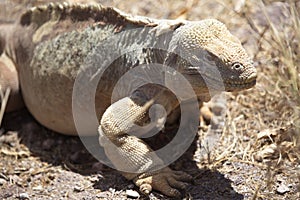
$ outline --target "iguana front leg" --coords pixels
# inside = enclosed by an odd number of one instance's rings
[[[5,55],[4,54],[0,56],[0,107],[4,109],[7,112],[13,111],[18,109],[22,107],[23,106],[23,102],[19,86],[19,83],[17,71],[11,60]],[[5,106],[2,104],[3,98],[5,93],[9,94],[9,97]]]
[[[149,119],[147,112],[153,103],[153,100],[143,104],[137,99],[126,97],[112,104],[103,115],[100,123],[99,130],[100,137],[99,138],[100,143],[104,148],[106,154],[113,164],[127,179],[132,180],[140,189],[142,193],[149,194],[152,189],[157,190],[166,195],[173,197],[180,196],[178,189],[184,189],[186,185],[185,181],[189,181],[193,178],[184,172],[176,172],[167,167],[163,167],[164,163],[152,150],[144,141],[135,136],[131,135],[131,130],[134,130],[134,126],[141,125]]]

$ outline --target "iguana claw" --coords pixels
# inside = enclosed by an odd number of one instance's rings
[[[180,171],[174,171],[169,168],[165,168],[163,169],[158,171],[154,174],[152,174],[148,176],[147,173],[143,174],[135,179],[134,182],[140,189],[141,192],[145,194],[149,194],[152,190],[156,190],[159,191],[164,194],[171,197],[180,197],[181,195],[180,189],[181,190],[185,190],[187,183],[191,181],[192,177],[184,172]]]

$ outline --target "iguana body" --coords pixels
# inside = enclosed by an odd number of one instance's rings
[[[182,172],[174,172],[168,168],[164,168],[152,173],[146,173],[151,169],[158,168],[164,163],[157,157],[149,157],[150,147],[137,137],[129,135],[132,123],[143,125],[149,121],[148,110],[154,102],[164,106],[168,115],[176,115],[170,119],[174,122],[178,115],[176,111],[180,103],[172,93],[160,86],[146,85],[134,91],[127,96],[111,102],[112,93],[115,85],[126,72],[138,65],[152,63],[167,64],[180,73],[189,81],[200,101],[209,98],[208,90],[203,79],[199,78],[197,70],[205,69],[208,78],[214,78],[207,68],[201,66],[202,61],[211,62],[217,67],[225,84],[225,91],[238,91],[252,87],[255,83],[256,71],[240,43],[235,37],[231,35],[223,24],[216,20],[206,20],[197,22],[162,20],[158,20],[127,15],[113,8],[96,5],[64,4],[48,4],[50,5],[33,8],[22,15],[18,23],[12,26],[10,30],[1,30],[0,49],[4,55],[12,60],[16,67],[25,104],[34,117],[43,125],[60,133],[71,135],[77,134],[72,111],[72,95],[75,78],[82,72],[89,72],[89,66],[97,66],[115,53],[129,52],[110,65],[101,78],[95,96],[95,105],[97,116],[100,120],[100,142],[103,146],[107,155],[114,165],[132,165],[139,173],[122,173],[125,177],[133,181],[144,193],[149,193],[152,188],[170,196],[179,196],[178,189],[184,188],[184,181],[190,180],[190,176]],[[193,68],[186,60],[182,59],[174,53],[170,55],[168,51],[160,51],[149,47],[162,47],[166,49],[181,49],[185,55],[195,56],[198,69]],[[107,145],[107,138],[115,145],[119,147],[124,156],[117,156]],[[7,76],[0,77],[0,84],[7,83],[12,79]],[[96,134],[97,130],[92,126],[85,134]],[[9,85],[1,88],[3,92]],[[99,45],[106,48],[103,52]],[[3,67],[9,64],[3,61]],[[0,66],[1,74],[5,71]],[[217,79],[216,84],[223,81]],[[149,162],[156,163],[148,166]],[[95,55],[95,59],[89,55]],[[107,39],[113,36],[112,40]],[[81,106],[85,107],[84,102]]]

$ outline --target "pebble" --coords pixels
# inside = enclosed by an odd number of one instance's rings
[[[281,184],[277,187],[276,191],[277,193],[282,195],[290,191],[290,189],[287,185],[283,184]]]
[[[0,179],[0,186],[4,185],[6,182],[6,180],[1,178]]]
[[[113,188],[109,188],[109,192],[114,193],[115,193],[115,189]]]
[[[248,136],[243,136],[243,138],[242,138],[244,142],[246,142],[250,141],[250,137]]]
[[[40,185],[37,186],[32,188],[34,191],[42,191],[43,189],[44,188]]]
[[[139,198],[140,196],[140,195],[137,191],[131,190],[126,190],[126,193],[127,197],[132,198]]]
[[[84,188],[80,186],[74,186],[74,188],[73,188],[75,192],[80,192],[84,191]]]
[[[99,180],[98,176],[93,176],[88,178],[90,182],[95,183],[99,181]]]
[[[22,200],[28,200],[29,199],[29,195],[26,193],[20,193],[19,195],[19,199]]]
[[[108,199],[109,195],[110,194],[104,193],[103,192],[98,194],[97,193],[96,197],[102,199]]]

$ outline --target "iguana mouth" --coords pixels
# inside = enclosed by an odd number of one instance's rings
[[[252,80],[250,80],[246,82],[236,82],[226,81],[224,82],[225,90],[229,92],[236,91],[238,91],[251,88],[256,85],[256,79]]]
[[[224,80],[220,80],[214,77],[210,76],[209,77],[206,73],[202,78],[204,78],[204,81],[206,84],[211,86],[210,89],[220,89],[217,85],[224,88],[220,90],[224,90],[228,92],[239,91],[252,88],[252,87],[256,85],[256,78],[257,78],[255,74],[253,75],[249,78],[248,79],[239,81],[230,79]],[[214,88],[214,86],[217,86],[217,88]],[[195,73],[194,75],[196,75]]]

